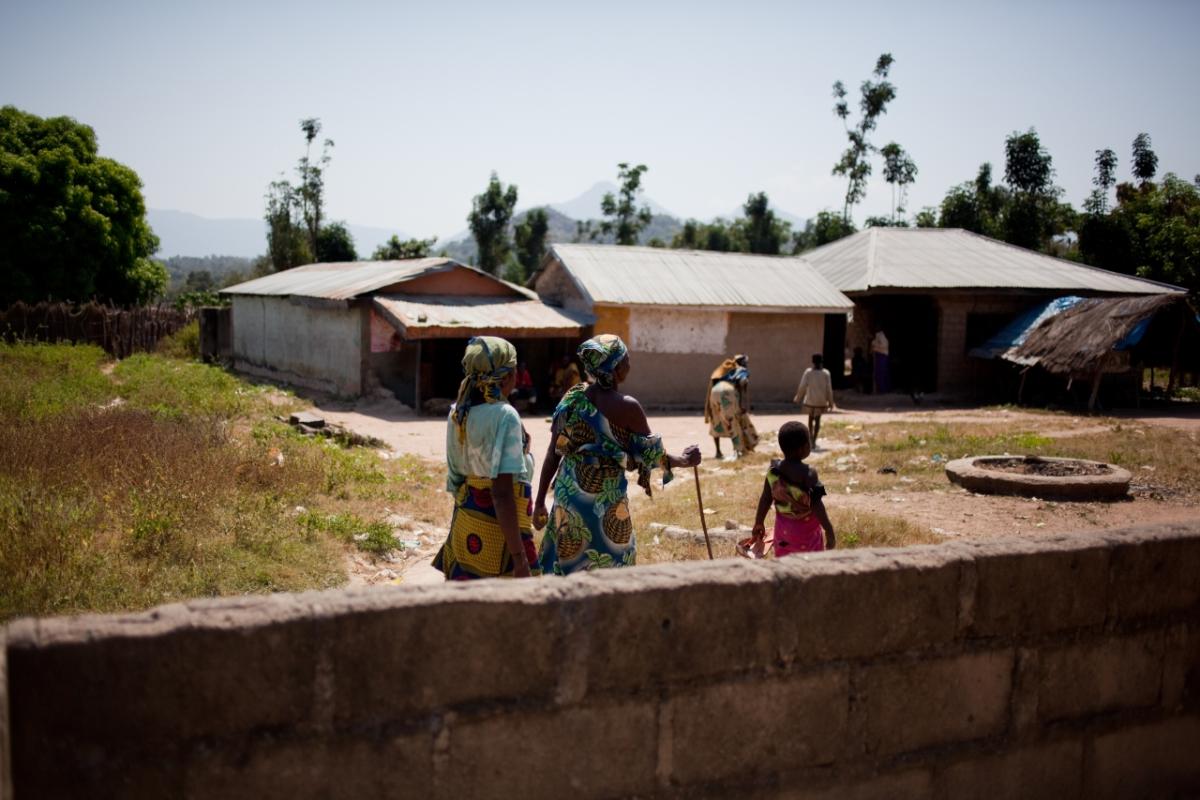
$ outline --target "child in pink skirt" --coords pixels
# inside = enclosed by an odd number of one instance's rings
[[[776,512],[774,527],[773,551],[776,558],[796,553],[834,549],[836,542],[834,531],[823,503],[826,492],[815,470],[803,462],[811,451],[811,437],[808,429],[803,423],[792,421],[784,424],[778,432],[778,443],[785,457],[781,460],[772,460],[758,505],[753,532],[753,553],[761,558],[764,546],[766,515],[773,502]]]

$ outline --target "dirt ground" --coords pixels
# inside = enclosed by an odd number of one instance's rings
[[[929,529],[946,540],[1024,536],[1193,519],[1200,510],[1192,497],[1164,497],[1140,486],[1138,479],[1152,475],[1134,467],[1134,488],[1129,499],[1119,502],[1056,502],[1027,498],[975,495],[947,482],[944,489],[911,492],[900,482],[893,489],[836,494],[826,501],[839,507],[898,517]],[[930,405],[914,406],[906,396],[866,397],[842,397],[843,406],[826,415],[828,437],[810,459],[817,465],[853,448],[843,425],[870,427],[889,423],[1011,425],[1014,430],[1037,430],[1040,435],[1058,439],[1112,430],[1114,416],[1120,423],[1174,428],[1193,440],[1200,431],[1200,410],[1127,412],[1101,417],[1007,408],[982,408]],[[319,401],[313,409],[327,419],[387,443],[395,451],[410,453],[439,462],[443,460],[446,424],[443,419],[419,417],[395,401],[373,399],[351,406]],[[699,444],[706,460],[701,469],[703,475],[717,477],[724,465],[713,458],[713,446],[700,412],[661,412],[649,411],[652,430],[662,435],[669,451],[676,454],[689,444]],[[432,532],[395,568],[404,584],[440,582],[440,575],[427,566],[443,537]],[[770,409],[752,415],[760,434],[768,434],[760,450],[774,450],[772,435],[785,421],[803,418],[795,412]],[[539,465],[549,442],[549,418],[538,415],[525,420]],[[369,575],[376,567],[368,564],[352,566],[356,581],[376,582]],[[642,511],[641,524],[649,524]]]

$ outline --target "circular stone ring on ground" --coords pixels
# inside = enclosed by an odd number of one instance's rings
[[[995,455],[962,458],[949,462],[945,469],[949,480],[973,492],[985,494],[1003,494],[1075,500],[1118,499],[1127,496],[1131,475],[1128,471],[1112,464],[1078,459],[1024,456]]]

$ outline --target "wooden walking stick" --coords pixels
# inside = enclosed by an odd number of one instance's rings
[[[704,508],[702,500],[700,482],[698,471],[698,466],[693,467],[696,486],[697,497],[703,531],[708,555],[710,560],[714,560],[714,558],[705,518]]]

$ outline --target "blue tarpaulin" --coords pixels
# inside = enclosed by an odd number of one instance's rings
[[[1083,298],[1076,296],[1066,296],[1049,301],[1019,314],[999,332],[982,345],[971,350],[968,355],[985,359],[992,359],[1003,357],[1007,352],[1023,343],[1031,331],[1043,321],[1068,309],[1080,302]]]

